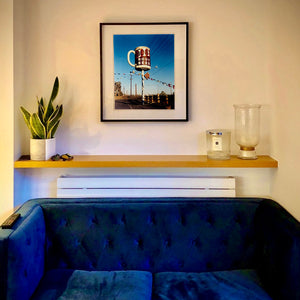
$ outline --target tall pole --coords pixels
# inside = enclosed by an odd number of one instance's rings
[[[130,72],[130,96],[132,96],[132,72]]]
[[[142,79],[142,104],[144,104],[145,97],[144,92],[144,70],[142,70],[142,75],[141,73]]]

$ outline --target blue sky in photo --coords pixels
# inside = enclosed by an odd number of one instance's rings
[[[173,92],[172,88],[168,87],[167,84],[174,85],[174,34],[147,34],[143,35],[139,34],[134,35],[114,35],[113,39],[114,47],[113,45],[114,53],[114,65],[115,81],[121,81],[122,85],[122,92],[124,89],[128,95],[130,88],[130,71],[135,71],[136,73],[140,73],[127,63],[127,55],[130,50],[135,50],[136,47],[142,46],[146,46],[150,48],[151,68],[148,72],[151,78],[155,79],[157,81],[151,80],[145,80],[145,94],[159,93],[164,90],[167,93]],[[139,94],[141,90],[141,76],[133,75],[133,94],[135,83]],[[131,63],[134,63],[134,54],[131,52],[130,57]],[[162,84],[163,81],[166,84]]]

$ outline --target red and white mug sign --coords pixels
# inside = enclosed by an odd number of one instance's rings
[[[145,46],[140,46],[136,48],[134,49],[136,50],[130,50],[128,53],[127,57],[129,65],[133,67],[137,70],[139,71],[146,70],[150,70],[151,68],[150,52],[150,48]],[[135,64],[132,64],[130,60],[130,55],[131,53],[135,54]]]

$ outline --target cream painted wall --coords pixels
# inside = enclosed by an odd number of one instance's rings
[[[13,2],[9,0],[0,0],[0,89],[1,93],[0,100],[1,105],[0,114],[1,141],[0,148],[1,165],[0,180],[0,222],[6,218],[11,212],[13,208],[13,155],[14,151],[13,146],[13,117],[14,113],[13,100]]]
[[[299,69],[291,68],[299,59],[298,45],[293,38],[298,32],[296,1],[247,0],[239,1],[204,0],[166,1],[155,0],[145,3],[146,11],[142,15],[136,1],[62,0],[43,1],[39,0],[15,0],[14,16],[15,82],[15,155],[28,152],[28,133],[17,107],[21,104],[31,109],[35,106],[35,95],[48,97],[56,74],[60,77],[61,88],[58,100],[64,103],[65,113],[61,126],[57,133],[57,151],[61,153],[84,154],[202,154],[206,153],[205,130],[211,128],[224,128],[233,129],[233,103],[262,103],[261,141],[257,149],[259,154],[273,154],[279,161],[279,170],[226,170],[225,175],[236,174],[240,184],[239,195],[273,195],[300,219],[299,203],[294,199],[299,197],[296,174],[296,168],[292,171],[289,165],[295,165],[290,157],[297,152],[291,149],[293,136],[299,123],[295,109],[298,104],[296,82],[299,82]],[[99,22],[141,22],[188,21],[190,25],[189,62],[189,87],[190,121],[186,123],[100,123],[99,50]],[[66,170],[16,171],[15,186],[17,204],[28,196],[55,195],[55,178]],[[223,170],[194,170],[197,174],[210,173],[214,175],[224,174]],[[236,153],[238,148],[232,140],[232,154]],[[290,50],[292,56],[284,57],[285,50]],[[172,172],[190,173],[189,170],[173,170]],[[295,78],[289,78],[290,67]],[[282,100],[284,94],[286,98],[288,108]],[[87,170],[72,170],[71,172],[87,172]],[[288,181],[289,193],[284,193]],[[287,137],[284,128],[289,129]]]
[[[272,132],[273,134],[272,153],[279,161],[279,168],[273,184],[273,191],[272,196],[280,202],[300,220],[300,137],[299,133],[300,129],[300,26],[300,2],[291,0],[279,0],[274,2],[271,8],[272,17],[270,31],[270,55],[271,61],[270,76],[271,96],[274,108]]]
[[[146,4],[147,12],[141,15],[136,1],[93,1],[55,0],[51,1],[29,0],[16,0],[17,5],[21,3],[23,15],[14,21],[20,36],[15,37],[15,42],[23,48],[18,58],[21,62],[23,83],[16,82],[16,101],[30,108],[35,107],[35,95],[49,96],[55,75],[60,76],[61,88],[58,100],[64,102],[65,112],[61,128],[57,132],[58,152],[68,152],[76,154],[202,154],[206,152],[205,130],[211,128],[233,128],[233,103],[254,102],[263,104],[263,124],[262,141],[258,149],[260,153],[269,153],[269,139],[270,99],[267,94],[267,38],[268,23],[266,2],[241,1],[238,5],[235,0],[227,1],[204,1],[194,0],[180,1],[168,0],[164,1],[154,0]],[[100,123],[99,22],[127,22],[153,21],[190,21],[189,82],[190,123],[130,123],[116,124]],[[28,153],[28,133],[22,121],[16,131],[25,131],[21,149],[23,153]],[[238,149],[233,142],[234,152]],[[16,118],[22,118],[18,112]]]

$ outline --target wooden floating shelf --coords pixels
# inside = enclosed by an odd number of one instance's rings
[[[228,160],[214,160],[208,159],[206,155],[75,155],[73,160],[69,161],[50,161],[32,161],[28,155],[22,157],[14,163],[14,168],[96,168],[277,168],[279,162],[267,155],[258,156],[257,160],[243,160],[233,156]]]

